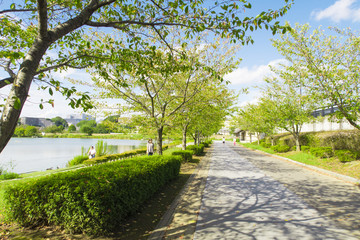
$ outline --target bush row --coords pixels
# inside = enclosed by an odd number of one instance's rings
[[[28,182],[12,186],[6,189],[4,195],[6,202],[9,217],[24,226],[45,225],[52,225],[59,226],[70,232],[80,232],[95,235],[113,232],[127,216],[135,211],[165,183],[178,176],[182,159],[178,156],[142,156],[115,162],[103,164],[64,173],[60,173],[27,181]]]
[[[340,146],[344,148],[347,146],[340,144],[338,145],[334,143],[339,143],[338,136],[343,136],[347,134],[352,137],[347,140],[355,138],[354,132],[350,131],[343,133],[344,132],[317,133],[304,133],[301,139],[301,143],[306,143],[312,145],[302,145],[301,148],[302,151],[307,152],[317,157],[324,158],[336,157],[342,162],[347,162],[356,160],[360,158],[360,151],[357,151],[356,148],[352,147],[349,149],[340,149]],[[268,139],[262,140],[260,144],[263,147],[270,148],[277,152],[286,152],[291,149],[296,151],[293,138],[287,135],[283,134],[275,137],[277,145],[271,146]],[[326,146],[325,143],[329,141],[333,143]],[[322,136],[322,141],[321,139],[319,136]],[[328,140],[332,138],[332,141]],[[333,133],[336,135],[331,135]]]
[[[204,153],[204,146],[205,148],[204,144],[200,144],[198,145],[190,145],[186,147],[186,150],[189,150],[193,152],[193,155],[200,156],[202,156]]]
[[[332,147],[333,150],[349,150],[355,152],[360,152],[360,135],[358,130],[351,130],[347,131],[337,131],[315,132],[311,132],[301,133],[300,138],[300,145],[304,146],[315,147]],[[289,134],[281,134],[274,136],[274,145],[287,145],[291,147],[295,146],[295,142],[293,137]],[[266,139],[266,144],[271,144],[271,139]]]
[[[171,154],[174,155],[178,155],[182,157],[183,162],[188,162],[192,161],[193,158],[192,157],[193,155],[200,156],[204,154],[204,148],[210,146],[212,142],[212,140],[209,140],[205,141],[201,144],[199,146],[195,145],[190,145],[185,148],[188,150],[183,150],[175,151]]]

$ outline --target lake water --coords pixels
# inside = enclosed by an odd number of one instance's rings
[[[11,172],[22,173],[45,170],[49,168],[65,167],[67,162],[77,155],[81,155],[81,148],[84,147],[87,149],[91,146],[95,146],[98,140],[102,140],[114,149],[116,153],[119,153],[147,146],[146,145],[146,141],[136,140],[106,139],[88,139],[66,138],[12,138],[8,144],[0,155],[0,165]]]

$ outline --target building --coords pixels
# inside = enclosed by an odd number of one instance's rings
[[[26,117],[21,117],[20,119],[20,123],[23,125],[35,126],[40,127],[48,127],[54,125],[54,123],[49,119],[44,118]]]
[[[96,118],[90,115],[86,114],[76,114],[72,115],[69,115],[69,117],[64,119],[68,122],[69,125],[73,125],[76,126],[80,121],[87,120],[96,120]]]

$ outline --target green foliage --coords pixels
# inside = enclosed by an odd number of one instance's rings
[[[271,149],[275,151],[276,152],[280,153],[287,152],[290,150],[290,147],[286,145],[273,145],[275,146],[271,146]]]
[[[305,145],[302,145],[301,147],[301,151],[305,152],[309,152],[310,151],[310,147]]]
[[[103,140],[98,140],[95,146],[96,154],[96,156],[101,156],[106,155],[110,153],[110,150],[106,142],[105,141],[105,144]]]
[[[110,133],[110,131],[108,127],[103,124],[97,124],[97,125],[94,129],[94,133],[98,133],[103,134]]]
[[[62,118],[58,116],[56,117],[51,119],[52,122],[57,126],[63,126],[65,128],[69,127],[68,126],[68,125],[67,121]]]
[[[62,133],[64,129],[64,127],[62,125],[58,126],[54,125],[52,126],[47,127],[43,130],[47,133]]]
[[[207,140],[202,143],[204,146],[206,148],[210,147],[211,143],[212,145],[212,140]]]
[[[176,151],[172,152],[172,155],[180,155],[182,158],[183,162],[191,162],[192,160],[193,151],[191,150],[178,150],[180,151]]]
[[[19,174],[5,171],[3,172],[2,172],[0,176],[0,180],[6,180],[20,178],[20,175]]]
[[[76,127],[74,125],[70,125],[68,128],[68,132],[76,132]]]
[[[93,128],[97,126],[97,124],[95,120],[83,120],[78,123],[77,124],[78,127],[86,126],[91,127]]]
[[[193,151],[193,155],[200,156],[204,155],[204,145],[202,144],[198,145],[188,145],[186,148],[186,150],[190,150]]]
[[[271,146],[271,144],[265,142],[261,142],[260,145],[265,148],[270,148]]]
[[[77,156],[76,156],[71,160],[67,163],[67,167],[69,167],[81,164],[86,160],[90,158],[86,155],[79,155]]]
[[[86,125],[82,125],[80,128],[80,132],[82,133],[86,133],[89,137],[90,136],[94,133],[94,128]]]
[[[349,150],[336,150],[335,149],[334,154],[341,162],[346,162],[355,161],[357,159],[357,155],[356,153]]]
[[[315,156],[317,157],[324,158],[328,158],[333,156],[333,151],[332,147],[310,147],[310,153]]]
[[[339,29],[335,27],[325,31],[320,27],[311,31],[308,24],[301,25],[297,24],[291,31],[284,35],[279,39],[273,41],[274,45],[283,56],[291,62],[288,67],[298,72],[297,76],[304,76],[303,92],[310,94],[312,98],[322,104],[321,108],[327,104],[336,106],[342,111],[336,111],[333,115],[339,119],[345,118],[350,124],[360,130],[360,125],[358,124],[359,116],[360,101],[358,93],[359,91],[358,77],[360,72],[358,67],[360,50],[359,45],[359,34],[353,31],[349,28],[343,29]],[[345,82],[340,80],[346,79]]]
[[[39,136],[39,132],[37,127],[33,126],[23,125],[21,125],[17,127],[16,128],[13,136],[16,137],[34,137]]]
[[[97,157],[84,161],[84,164],[89,165],[90,165],[107,162],[110,161],[119,160],[135,156],[139,155],[143,155],[146,154],[146,149],[137,149],[135,150],[129,151],[121,153],[115,154],[106,155],[99,157]]]
[[[144,156],[95,166],[30,180],[25,184],[18,184],[11,186],[5,190],[4,198],[6,199],[7,208],[13,210],[8,213],[10,218],[16,221],[23,226],[53,225],[61,227],[68,231],[75,232],[81,232],[94,235],[104,234],[117,230],[124,219],[138,210],[142,204],[166,183],[178,176],[180,168],[181,157],[175,156]]]

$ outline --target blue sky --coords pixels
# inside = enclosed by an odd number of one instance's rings
[[[265,30],[260,31],[256,31],[251,34],[256,42],[252,45],[245,46],[240,50],[239,55],[243,60],[239,68],[224,78],[232,82],[228,87],[237,90],[246,87],[250,87],[250,93],[247,95],[240,95],[238,105],[244,105],[250,102],[254,102],[259,95],[258,90],[251,87],[262,82],[263,77],[269,74],[269,70],[268,65],[283,61],[282,56],[277,53],[276,49],[272,47],[270,39],[277,37]],[[313,29],[321,25],[323,27],[336,26],[340,28],[345,28],[349,27],[355,31],[359,31],[360,15],[360,0],[295,0],[294,4],[287,14],[279,20],[282,22],[289,21],[291,25],[298,23],[302,24],[309,23]],[[36,90],[37,86],[33,85],[30,95],[29,101],[25,106],[21,116],[36,117],[51,117],[60,116],[65,117],[70,114],[80,112],[80,110],[74,110],[67,106],[67,103],[62,96],[55,94],[55,107],[47,106],[42,110],[39,109],[38,104],[41,99],[47,99],[49,95]],[[253,10],[259,10],[275,9],[283,6],[284,0],[252,0]],[[84,79],[83,73],[73,70],[58,74],[58,78],[68,77]]]
[[[249,103],[255,103],[260,91],[252,86],[261,84],[263,77],[270,73],[268,66],[270,64],[272,65],[285,60],[282,57],[272,45],[270,39],[278,37],[273,35],[269,32],[263,31],[258,31],[252,35],[256,43],[243,47],[240,52],[240,56],[243,60],[238,69],[225,78],[231,81],[230,88],[238,90],[244,87],[248,87],[250,91],[248,95],[240,95],[238,105],[243,106]],[[342,29],[350,27],[354,31],[359,31],[360,15],[360,0],[295,0],[294,4],[287,14],[281,19],[281,23],[287,21],[293,26],[295,23],[304,24],[308,23],[314,29],[320,26],[324,28],[335,26]],[[282,0],[273,0],[271,1],[262,0],[258,1],[253,1],[264,3],[268,2],[281,4]]]

